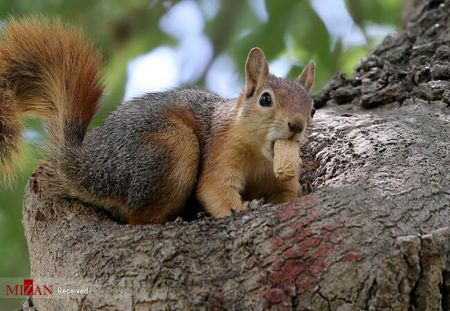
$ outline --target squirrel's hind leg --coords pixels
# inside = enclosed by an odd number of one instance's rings
[[[160,178],[153,187],[157,187],[157,195],[146,199],[144,205],[137,209],[130,209],[126,216],[128,223],[136,224],[143,223],[163,223],[172,220],[181,214],[186,203],[194,188],[197,176],[200,151],[199,148],[198,138],[190,126],[181,120],[172,117],[170,126],[165,128],[160,131],[145,133],[144,138],[147,142],[149,157],[154,153],[154,146],[161,150],[165,157],[164,159],[157,159],[157,161],[164,161],[159,168],[164,173],[158,172]]]

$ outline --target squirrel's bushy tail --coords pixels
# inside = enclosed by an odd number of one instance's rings
[[[21,115],[28,115],[47,119],[47,126],[49,133],[49,144],[56,157],[63,156],[81,144],[84,138],[88,125],[96,110],[103,92],[101,80],[98,70],[100,63],[100,57],[83,35],[73,28],[64,26],[59,22],[49,22],[42,18],[34,17],[18,20],[10,19],[3,28],[0,44],[0,181],[9,177],[12,172],[12,162],[17,155],[21,136],[22,125],[20,119]]]

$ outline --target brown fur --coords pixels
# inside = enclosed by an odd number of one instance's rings
[[[2,136],[5,140],[0,142],[0,173],[5,179],[10,174],[13,160],[17,152],[21,127],[20,114],[49,119],[50,143],[54,150],[56,146],[63,145],[66,140],[64,127],[67,122],[77,123],[77,137],[71,137],[75,143],[82,140],[87,126],[98,106],[103,91],[97,70],[99,63],[99,57],[92,47],[84,38],[82,34],[70,27],[65,27],[60,22],[49,23],[39,18],[29,18],[18,21],[14,19],[9,20],[3,30],[2,40],[0,44],[0,115]],[[61,55],[70,55],[70,57],[61,57]]]
[[[310,120],[312,101],[307,91],[311,86],[314,79],[314,65],[308,65],[297,81],[293,81],[277,78],[269,74],[267,64],[263,52],[256,48],[250,51],[246,66],[246,85],[243,93],[230,110],[217,110],[215,123],[220,125],[215,130],[210,151],[204,155],[203,166],[197,187],[197,197],[208,212],[215,217],[222,217],[230,215],[232,210],[242,210],[247,205],[242,201],[256,199],[263,197],[269,202],[281,203],[289,201],[297,197],[299,192],[298,177],[284,182],[277,180],[272,169],[273,163],[271,158],[264,154],[264,150],[272,140],[279,138],[291,138],[294,134],[288,130],[288,122],[294,122],[303,126],[304,130],[297,139],[302,146],[306,141],[305,129]],[[268,108],[259,106],[259,98],[263,92],[269,92],[274,100],[273,107]]]

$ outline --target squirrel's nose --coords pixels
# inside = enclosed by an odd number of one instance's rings
[[[296,133],[301,133],[304,127],[302,121],[298,120],[294,120],[296,121],[290,121],[288,122],[288,126],[291,132]]]

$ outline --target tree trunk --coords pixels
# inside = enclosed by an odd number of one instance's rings
[[[268,309],[281,310],[450,310],[450,231],[449,224],[450,202],[450,121],[449,114],[450,92],[450,0],[418,0],[404,32],[389,37],[357,67],[354,79],[338,74],[315,98],[316,105],[321,108],[316,115],[309,143],[304,149],[304,171],[301,180],[311,192],[288,204],[275,206],[253,201],[248,212],[219,220],[205,217],[189,222],[180,220],[162,225],[120,225],[90,206],[75,201],[48,197],[42,170],[37,172],[28,186],[23,219],[31,260],[32,276],[37,283],[51,277],[51,282],[73,288],[88,288],[89,293],[62,297],[54,294],[49,298],[34,298],[38,310],[129,310],[209,309],[254,310]]]

